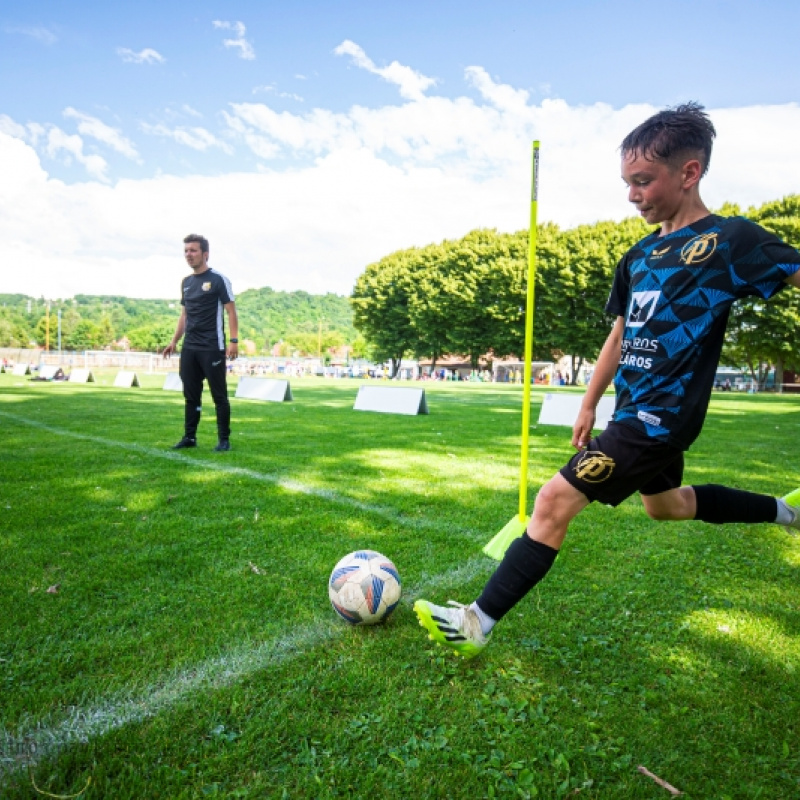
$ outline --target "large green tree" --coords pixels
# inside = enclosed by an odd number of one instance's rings
[[[418,350],[417,336],[409,316],[409,302],[414,290],[412,275],[420,268],[419,251],[415,248],[410,250],[398,251],[368,266],[356,282],[352,297],[355,327],[370,341],[376,361],[390,361],[392,365],[392,376],[396,374],[405,355]]]
[[[752,298],[735,304],[731,312],[721,359],[723,363],[748,371],[753,379],[763,388],[770,373],[774,367],[776,384],[783,383],[783,369],[800,370],[800,350],[797,333],[800,328],[800,291],[786,289],[768,301]],[[745,216],[771,231],[796,248],[800,248],[800,195],[793,195],[748,210]],[[720,213],[737,214],[740,210],[735,206],[727,205]]]
[[[467,354],[474,369],[478,367],[479,359],[488,354],[502,356],[519,352],[524,336],[524,321],[523,317],[525,269],[519,239],[509,235],[499,235],[493,230],[476,230],[459,240],[445,241],[439,246],[422,251],[409,302],[411,322],[417,333],[417,346],[421,354],[430,356],[433,361],[445,352]]]
[[[543,241],[541,250],[543,294],[543,302],[537,306],[541,317],[536,327],[539,333],[538,352],[549,351],[551,358],[569,354],[572,359],[570,380],[574,383],[583,360],[596,360],[614,319],[604,311],[616,265],[627,250],[650,229],[638,219],[627,219],[620,223],[602,222],[562,231],[545,228],[540,235]]]

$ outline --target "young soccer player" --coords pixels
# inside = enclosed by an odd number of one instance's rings
[[[716,129],[700,104],[692,103],[659,112],[631,132],[621,144],[622,176],[628,188],[628,197],[646,221],[661,226],[630,249],[618,264],[606,309],[618,317],[602,349],[573,430],[572,444],[579,452],[539,491],[526,533],[512,543],[478,599],[467,607],[450,600],[447,608],[419,599],[413,608],[431,638],[469,659],[484,648],[493,627],[547,574],[557,556],[571,521],[593,500],[615,506],[638,491],[648,515],[657,520],[699,520],[711,523],[779,523],[789,531],[800,528],[800,489],[780,499],[714,484],[683,486],[684,454],[701,431],[710,397],[730,307],[737,299],[753,296],[769,299],[788,283],[800,288],[800,253],[754,223],[740,217],[724,218],[710,213],[700,197],[699,184],[708,167]],[[616,392],[614,419],[600,435],[592,439],[597,404],[613,379]]]

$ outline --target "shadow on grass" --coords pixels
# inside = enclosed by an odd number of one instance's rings
[[[280,662],[190,694],[82,744],[72,744],[36,771],[44,789],[77,792],[90,772],[100,795],[122,797],[199,795],[352,797],[379,796],[509,796],[531,779],[542,797],[658,797],[664,791],[634,773],[640,762],[696,797],[797,797],[800,670],[797,544],[770,527],[654,523],[633,499],[615,510],[592,505],[576,522],[553,572],[498,628],[491,647],[479,661],[456,665],[428,647],[406,603],[384,630],[349,630]],[[492,387],[427,387],[431,416],[410,418],[352,412],[356,386],[298,384],[294,404],[234,403],[234,450],[216,462],[271,476],[270,480],[212,469],[213,417],[204,419],[205,448],[173,460],[167,450],[182,419],[181,395],[81,387],[47,395],[49,386],[3,394],[0,410],[53,427],[53,432],[4,420],[6,451],[0,469],[6,510],[0,542],[3,596],[2,651],[5,727],[33,730],[74,706],[90,706],[119,691],[149,692],[216,656],[277,641],[286,630],[316,624],[327,603],[324,587],[330,567],[347,550],[367,545],[391,554],[409,587],[431,574],[445,576],[471,557],[516,510],[520,392]],[[782,467],[800,428],[800,407],[795,399],[715,397],[703,436],[689,455],[686,481],[709,480],[779,493],[800,483],[797,466]],[[533,429],[531,495],[570,455],[566,428]],[[475,597],[492,567],[489,563],[452,588],[463,602]],[[71,432],[145,448],[139,452],[57,432]],[[303,493],[280,484],[284,478],[330,493]],[[7,796],[27,797],[24,778]]]

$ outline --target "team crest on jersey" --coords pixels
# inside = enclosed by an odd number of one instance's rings
[[[615,467],[615,461],[610,457],[600,451],[587,451],[582,453],[573,469],[577,477],[583,481],[589,483],[600,483],[609,479]]]
[[[718,233],[713,232],[696,236],[687,242],[681,250],[681,261],[688,265],[700,263],[711,257],[716,250]]]
[[[627,322],[627,326],[634,328],[641,327],[647,323],[653,314],[660,296],[660,291],[641,291],[637,292],[633,292]]]
[[[211,287],[211,282],[204,282],[201,287],[203,291],[209,291]]]

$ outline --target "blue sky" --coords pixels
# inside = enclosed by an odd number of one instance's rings
[[[720,133],[705,196],[710,205],[728,200],[746,206],[800,191],[800,84],[795,38],[800,26],[800,3],[700,0],[650,7],[634,2],[327,2],[84,2],[2,1],[0,5],[0,166],[5,176],[0,198],[8,213],[0,224],[0,260],[20,268],[4,272],[0,290],[65,297],[78,292],[170,297],[184,271],[180,239],[195,229],[211,238],[212,264],[230,276],[237,290],[259,286],[346,294],[365,265],[396,249],[463,235],[476,226],[515,230],[527,225],[530,139],[542,139],[540,216],[566,226],[630,214],[619,178],[617,145],[627,131],[658,108],[695,98],[707,105]]]

